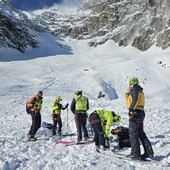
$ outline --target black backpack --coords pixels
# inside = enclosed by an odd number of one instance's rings
[[[27,106],[27,102],[26,105],[26,110],[27,114],[31,114],[31,109]]]
[[[27,102],[26,105],[26,110],[27,114],[31,114],[31,108],[27,106]],[[34,103],[36,99],[37,98],[34,98]]]

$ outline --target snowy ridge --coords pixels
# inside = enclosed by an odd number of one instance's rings
[[[24,12],[16,9],[10,4],[6,0],[0,1],[0,18],[1,16],[0,24],[0,37],[1,35],[0,43],[0,53],[3,58],[3,48],[7,48],[10,50],[14,49],[19,51],[23,53],[31,48],[35,48],[39,47],[41,43],[41,39],[38,37],[42,35],[40,34],[48,34],[48,37],[51,36],[48,26],[40,17],[32,14],[28,12]],[[52,37],[53,40],[56,44],[57,39],[56,37]],[[46,41],[50,40],[48,38],[47,37]],[[46,37],[45,35],[44,38]]]
[[[96,46],[104,43],[109,40],[113,40],[115,42],[120,46],[126,46],[131,45],[143,51],[147,50],[155,44],[164,50],[170,46],[169,41],[170,30],[169,27],[169,13],[170,5],[167,0],[154,0],[146,1],[142,0],[136,1],[130,1],[132,0],[124,1],[125,0],[115,1],[102,0],[100,1],[89,1],[82,6],[77,9],[72,7],[72,11],[68,10],[66,14],[61,6],[54,6],[53,8],[43,11],[39,12],[40,16],[47,22],[54,35],[62,37],[70,36],[71,38],[78,39],[87,39],[90,46]]]
[[[169,106],[170,86],[169,80],[170,74],[170,49],[162,50],[154,45],[148,50],[143,52],[129,45],[128,47],[119,46],[111,40],[95,48],[88,45],[88,40],[79,40],[68,38],[57,38],[47,32],[36,33],[36,39],[40,43],[36,49],[28,47],[23,54],[14,49],[0,48],[0,127],[1,131],[0,136],[0,170],[56,170],[60,169],[67,170],[133,170],[170,170],[170,154],[169,150],[170,146],[170,110]],[[94,144],[82,146],[77,145],[66,147],[61,144],[56,144],[55,138],[51,138],[47,140],[39,140],[35,142],[25,142],[31,123],[30,115],[26,115],[25,106],[26,101],[40,90],[43,90],[44,96],[43,95],[42,121],[52,123],[51,116],[51,104],[59,94],[62,98],[62,104],[70,103],[76,90],[83,90],[83,94],[89,98],[90,105],[89,114],[96,109],[103,109],[112,110],[121,115],[122,119],[119,124],[115,124],[111,127],[123,126],[128,127],[128,118],[124,95],[127,89],[129,78],[133,76],[139,77],[140,84],[144,89],[146,100],[145,112],[146,116],[144,124],[145,131],[153,146],[155,161],[147,163],[142,162],[126,161],[108,153],[104,154],[96,153]],[[6,5],[1,5],[6,1],[0,0],[1,8],[11,17],[14,15],[16,19],[30,20],[34,23],[41,24],[46,28],[46,24],[39,17],[26,12],[10,11],[12,8],[6,8]],[[76,132],[74,120],[74,116],[69,109],[62,111],[63,130],[63,134],[68,133]],[[73,18],[76,12],[74,7],[70,8],[62,7],[63,13],[55,7],[53,10],[56,12],[55,16],[62,23],[67,22],[67,18],[72,10]],[[49,130],[41,127],[35,135],[40,138],[45,138],[51,134]],[[76,140],[76,136],[62,137],[62,140],[71,141]],[[78,12],[81,17],[85,17],[89,15],[89,10],[84,12],[80,11]],[[104,98],[97,99],[99,91],[106,95]],[[130,149],[119,151],[123,154],[130,154]],[[81,25],[83,21],[79,20],[78,24]],[[34,13],[42,13],[42,11],[37,11]],[[68,120],[70,123],[66,126]],[[100,38],[96,40],[100,42]],[[112,144],[117,146],[117,143]],[[93,0],[92,3],[97,2]]]

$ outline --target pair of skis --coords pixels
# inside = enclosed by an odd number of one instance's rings
[[[39,137],[31,139],[24,140],[24,142],[34,142],[38,140],[49,140],[50,138],[54,138],[55,141],[57,141],[63,138],[64,137],[70,136],[74,136],[75,134],[76,133],[72,133],[68,134],[56,135],[51,136]]]
[[[56,142],[57,144],[61,144],[66,146],[79,145],[87,145],[93,143],[93,141],[79,141],[81,142],[73,141],[69,141],[61,140],[57,140]]]

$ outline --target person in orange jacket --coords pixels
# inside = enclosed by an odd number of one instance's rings
[[[41,96],[43,96],[43,92],[41,91],[39,91],[35,96],[30,98],[26,104],[27,109],[27,113],[31,115],[32,120],[32,124],[28,134],[29,136],[29,140],[36,140],[35,135],[38,130],[41,126],[41,116],[40,112],[42,108],[43,97]]]

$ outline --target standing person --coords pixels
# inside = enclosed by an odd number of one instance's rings
[[[41,91],[39,91],[34,97],[30,98],[26,104],[27,109],[27,113],[31,115],[32,120],[32,124],[28,134],[29,136],[29,140],[36,140],[35,135],[38,130],[41,126],[41,116],[40,112],[42,108],[43,97],[41,96],[43,96],[43,92]]]
[[[87,119],[87,111],[89,108],[89,103],[88,98],[82,95],[82,91],[77,91],[75,94],[71,104],[70,108],[73,114],[75,114],[75,122],[77,130],[77,138],[78,142],[82,141],[82,131],[83,129],[84,139],[87,140],[88,136],[87,127],[86,129]]]
[[[62,105],[61,103],[60,105],[60,101],[62,101],[62,98],[59,96],[57,96],[55,102],[52,103],[52,112],[53,110],[52,117],[53,123],[52,136],[55,135],[56,135],[56,128],[58,123],[58,135],[61,135],[62,126],[61,111],[61,110],[65,110],[68,106],[68,102],[65,106],[64,108]]]
[[[139,85],[139,81],[138,78],[134,77],[129,80],[129,87],[126,94],[125,95],[127,107],[129,111],[129,132],[131,147],[131,154],[128,156],[133,159],[138,159],[153,158],[154,153],[150,142],[146,135],[144,131],[144,126],[143,124],[145,116],[144,107],[145,103],[145,99],[143,91],[143,88]],[[142,154],[141,156],[139,139],[141,140],[144,150],[144,154]]]
[[[100,146],[102,146],[102,149],[105,150],[105,149],[110,147],[109,140],[108,136],[109,136],[111,126],[113,122],[119,122],[121,120],[121,116],[119,114],[115,114],[113,111],[101,110],[95,110],[95,111],[91,113],[89,117],[89,121],[93,129],[95,136],[94,135],[94,140],[96,147],[96,151],[100,152]]]

